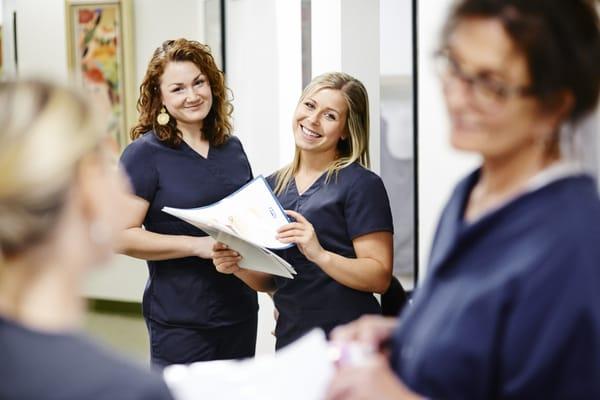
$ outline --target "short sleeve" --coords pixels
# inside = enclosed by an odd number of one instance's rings
[[[370,171],[366,171],[353,182],[348,190],[345,205],[345,213],[349,236],[353,239],[359,236],[374,232],[385,231],[393,233],[393,223],[388,195],[380,177]]]
[[[276,172],[272,174],[265,178],[271,189],[272,190],[274,191],[276,186],[277,173]]]
[[[233,143],[238,147],[240,152],[242,153],[245,160],[248,171],[249,177],[248,182],[252,180],[254,176],[251,165],[248,159],[247,155],[239,138],[235,136],[230,136],[229,140]]]
[[[155,162],[151,145],[142,137],[129,144],[125,149],[121,157],[120,162],[129,179],[132,188],[135,195],[152,203],[157,187],[158,179]]]

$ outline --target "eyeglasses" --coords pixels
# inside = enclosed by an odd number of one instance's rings
[[[477,106],[484,110],[489,111],[497,110],[501,108],[511,99],[515,97],[524,97],[533,95],[531,87],[527,86],[511,86],[478,74],[470,74],[464,71],[459,64],[450,54],[448,50],[440,50],[435,55],[435,61],[436,71],[446,87],[461,82],[467,86],[474,102]]]

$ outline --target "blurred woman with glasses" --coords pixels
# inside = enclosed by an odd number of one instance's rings
[[[334,332],[333,338],[340,341],[359,340],[374,349],[391,342],[390,354],[377,353],[360,367],[341,366],[330,388],[329,399],[396,399],[418,397],[453,399],[525,398],[564,399],[600,398],[600,206],[595,179],[585,174],[578,165],[562,156],[559,141],[562,126],[574,124],[597,107],[600,83],[600,31],[595,2],[582,0],[463,0],[456,4],[446,25],[442,50],[436,55],[451,123],[450,142],[454,148],[479,153],[483,164],[458,184],[442,215],[433,244],[426,281],[419,288],[410,307],[402,314],[399,325],[390,319],[364,318]]]

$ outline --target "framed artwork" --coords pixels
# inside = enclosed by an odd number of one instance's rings
[[[100,1],[80,0],[66,0],[66,19],[68,64],[73,79],[89,93],[96,106],[109,117],[108,128],[111,132],[121,150],[128,144],[128,131],[135,122],[136,117],[135,104],[135,68],[133,51],[132,0],[104,0]]]

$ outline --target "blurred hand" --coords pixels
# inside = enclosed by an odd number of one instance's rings
[[[325,399],[332,400],[406,400],[421,399],[421,397],[410,391],[396,376],[389,366],[387,359],[383,355],[375,354],[362,364],[357,366],[343,366],[338,369],[331,381]]]
[[[238,264],[242,257],[236,251],[229,249],[229,247],[223,243],[219,242],[215,242],[212,248],[212,252],[211,257],[216,268],[220,272],[226,274],[232,274],[240,271],[241,269]]]
[[[397,319],[375,315],[365,315],[348,324],[336,327],[331,333],[331,341],[336,342],[344,343],[351,342],[357,342],[374,349],[380,349],[390,339],[397,324]]]
[[[278,229],[277,239],[284,243],[295,243],[303,255],[309,260],[316,263],[319,258],[325,254],[325,250],[321,247],[312,224],[303,216],[299,213],[291,210],[284,211],[289,215],[293,217],[296,221],[285,225]]]

